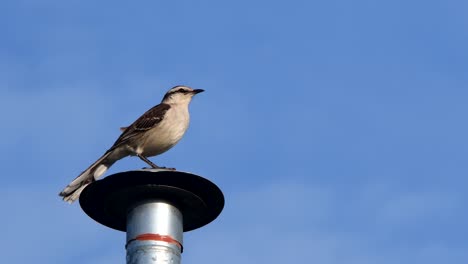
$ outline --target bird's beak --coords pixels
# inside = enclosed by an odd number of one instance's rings
[[[193,92],[193,94],[197,94],[200,93],[205,91],[202,89],[194,89]]]

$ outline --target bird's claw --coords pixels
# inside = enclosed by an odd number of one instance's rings
[[[159,167],[159,169],[171,170],[175,171],[177,169],[175,168],[163,167]]]
[[[144,170],[151,169],[159,169],[168,170],[175,171],[176,169],[176,168],[160,167],[155,167],[157,168],[153,167],[145,167],[141,168]]]

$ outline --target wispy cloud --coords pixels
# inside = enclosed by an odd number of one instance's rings
[[[348,203],[344,197],[334,189],[318,185],[292,183],[287,181],[259,187],[255,190],[231,194],[225,210],[217,223],[202,230],[194,231],[187,236],[187,256],[192,259],[204,260],[208,263],[215,263],[221,260],[225,263],[251,262],[260,263],[315,262],[324,264],[353,263],[412,263],[417,262],[436,263],[445,258],[460,263],[468,259],[468,255],[440,240],[438,244],[411,239],[401,246],[398,238],[393,238],[387,234],[402,225],[412,228],[423,225],[428,217],[436,217],[450,212],[456,208],[452,204],[460,201],[446,198],[437,204],[430,201],[441,200],[442,196],[417,193],[409,196],[397,190],[389,197],[384,194],[380,196],[368,189],[356,190],[357,193],[374,193],[375,197],[363,196]],[[335,218],[346,216],[343,212],[360,211],[364,208],[372,208],[376,202],[382,205],[374,211],[366,212],[361,217],[362,223],[357,226],[366,225],[366,222],[383,230],[372,233],[357,230],[352,227],[360,217],[354,216],[348,220]],[[436,228],[436,224],[431,223],[426,228]],[[431,259],[428,255],[433,255],[437,258]],[[345,224],[342,226],[336,225],[337,222]],[[430,248],[435,248],[431,254]]]

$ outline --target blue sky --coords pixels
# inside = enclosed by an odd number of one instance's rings
[[[122,1],[39,1],[17,0],[0,3],[0,120],[3,126],[0,143],[3,178],[0,195],[3,258],[8,263],[23,263],[26,258],[41,263],[125,263],[124,234],[100,226],[86,216],[77,203],[71,206],[62,202],[57,195],[60,190],[105,151],[119,135],[119,127],[127,125],[149,108],[158,103],[169,88],[180,83],[205,90],[191,104],[192,122],[189,131],[178,145],[163,155],[152,159],[156,163],[200,174],[213,181],[225,192],[226,206],[220,217],[208,226],[185,234],[183,263],[314,263],[327,264],[356,263],[427,263],[468,263],[467,193],[468,155],[468,103],[468,33],[467,2],[450,0],[374,1],[141,1],[129,3]],[[146,165],[136,158],[127,158],[115,164],[107,174],[140,168]]]

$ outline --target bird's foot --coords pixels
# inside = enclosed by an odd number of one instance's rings
[[[177,169],[175,168],[163,167],[159,167],[159,169],[171,170],[175,171]]]
[[[157,166],[159,167],[144,167],[141,169],[160,169],[167,170],[171,170],[175,171],[177,169],[175,168],[161,167]]]

